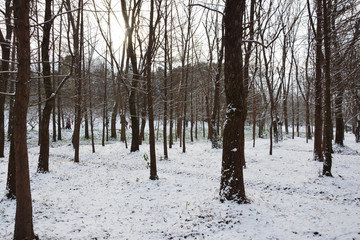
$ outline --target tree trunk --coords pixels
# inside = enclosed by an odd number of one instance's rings
[[[206,112],[206,120],[208,127],[208,139],[212,140],[213,131],[212,133],[211,121],[210,108],[210,104],[209,95],[207,95],[205,96]]]
[[[163,123],[163,145],[164,159],[167,160],[168,158],[167,137],[167,121],[168,108],[167,110],[168,104],[168,98],[167,94],[168,90],[168,81],[167,70],[167,66],[168,58],[167,60],[168,54],[168,35],[167,37],[168,31],[167,27],[168,15],[168,4],[166,1],[165,6],[165,17],[164,21],[165,27],[165,32],[164,36],[165,40],[164,49],[164,96]]]
[[[75,72],[74,76],[75,88],[75,117],[74,130],[72,139],[72,143],[75,151],[74,158],[74,162],[79,162],[80,132],[81,123],[82,117],[82,64],[83,34],[83,0],[79,0],[77,10],[74,12],[72,9],[70,0],[66,0],[66,4],[65,5],[70,23],[73,35],[73,43],[72,60],[73,58]],[[77,12],[76,21],[73,13]],[[69,36],[69,30],[68,33]],[[67,37],[70,38],[70,36]]]
[[[131,118],[132,128],[132,139],[130,152],[134,152],[139,150],[139,121],[136,104],[136,95],[138,84],[140,77],[139,72],[137,66],[136,57],[136,53],[133,48],[133,44],[132,37],[133,30],[127,32],[128,43],[127,48],[127,54],[131,61],[133,76],[129,98],[129,109]],[[129,17],[127,13],[126,2],[125,0],[121,0],[122,13],[125,23],[127,29],[133,29],[133,26],[130,27],[129,22]],[[135,19],[132,19],[132,24],[134,24]]]
[[[211,118],[212,138],[211,137],[212,144],[212,148],[219,148],[218,140],[219,136],[219,132],[217,130],[216,126],[217,114],[219,113],[220,103],[220,79],[222,66],[223,58],[224,45],[223,40],[224,34],[223,25],[222,28],[222,33],[221,40],[219,38],[217,44],[219,45],[219,41],[221,41],[220,45],[218,48],[218,61],[217,70],[215,78],[215,83],[214,102],[213,109]]]
[[[323,167],[323,175],[328,176],[332,176],[331,172],[332,162],[332,128],[331,105],[331,68],[330,70],[331,64],[331,51],[330,47],[331,43],[331,39],[330,34],[331,34],[330,27],[330,10],[329,6],[330,4],[328,0],[323,0],[324,20],[323,24],[324,28],[324,38],[325,60],[325,70],[324,68],[325,76],[325,107],[325,142],[324,140],[325,148],[324,155],[325,157]]]
[[[231,0],[226,0],[224,20],[225,26],[225,40],[224,44],[225,48],[225,91],[227,106],[227,110],[226,115],[227,121],[225,125],[224,132],[223,150],[221,175],[220,194],[221,201],[228,200],[233,200],[239,203],[245,203],[246,201],[242,164],[243,152],[240,148],[242,147],[240,137],[243,137],[244,127],[243,115],[246,110],[245,100],[243,94],[239,94],[245,92],[244,79],[242,42],[243,30],[243,15],[245,11],[245,1]]]
[[[321,28],[322,20],[322,3],[321,5],[322,0],[317,0],[317,11],[316,9],[317,17],[317,30],[315,38],[316,38],[316,65],[315,88],[315,122],[314,145],[314,161],[323,161],[322,144],[322,123],[323,125],[322,116],[322,75],[321,71],[322,63],[322,26]]]
[[[33,239],[37,238],[34,233],[33,229],[32,206],[28,158],[27,145],[27,113],[29,101],[30,77],[30,30],[29,17],[30,1],[22,0],[14,0],[15,31],[17,31],[18,41],[17,49],[18,73],[16,85],[16,89],[14,111],[15,118],[14,119],[14,146],[15,154],[16,176],[16,195],[17,199],[16,204],[15,228],[14,235],[14,239]]]
[[[104,87],[103,104],[103,119],[102,134],[102,146],[105,146],[106,128],[107,122],[108,122],[107,117],[107,47],[106,49],[104,65]]]
[[[90,67],[91,63],[89,60],[89,65],[87,70],[88,76],[88,96],[89,108],[90,122],[91,140],[92,148],[92,152],[95,153],[95,148],[94,133],[94,129],[93,114],[92,107],[93,109],[92,102],[92,95],[91,86]]]
[[[111,126],[110,133],[111,131],[110,137],[114,139],[116,139],[117,136],[116,131],[117,112],[119,107],[118,95],[121,94],[117,92],[115,98],[115,103],[114,103],[112,112],[111,117]]]
[[[152,76],[151,72],[152,62],[152,56],[154,36],[153,18],[154,12],[154,0],[151,0],[150,13],[149,42],[147,56],[147,89],[148,105],[149,127],[149,132],[150,154],[150,179],[153,180],[157,180],[159,179],[157,174],[156,159],[155,145],[154,118],[153,109],[152,86]]]
[[[8,141],[10,141],[10,150],[8,164],[8,172],[7,179],[6,192],[7,190],[6,196],[10,199],[15,199],[16,197],[16,173],[15,158],[14,137],[13,133],[14,121],[14,100],[15,102],[14,96],[11,96],[9,100],[9,109],[8,130]],[[12,61],[13,63],[11,67],[11,71],[15,71],[15,55],[16,51],[15,47],[13,47],[12,51]],[[14,92],[15,90],[15,83],[11,81],[10,86],[10,92]],[[13,38],[13,42],[15,42],[16,37],[16,33],[15,31]]]
[[[45,13],[45,23],[43,29],[43,39],[41,45],[42,60],[43,70],[43,80],[45,91],[46,99],[45,106],[42,113],[40,132],[40,151],[37,172],[49,172],[49,127],[51,114],[55,104],[55,97],[50,98],[53,93],[52,84],[51,72],[49,58],[50,31],[51,31],[52,24],[51,17],[52,19],[51,4],[52,0],[46,0]]]
[[[256,123],[257,109],[257,105],[255,88],[255,84],[254,82],[252,87],[253,93],[253,111],[252,115],[253,121],[253,147],[255,147],[256,135]]]
[[[143,140],[145,140],[145,131],[146,123],[147,101],[147,97],[145,93],[143,96],[143,105],[141,113],[141,123],[139,139],[139,145],[141,145]]]
[[[11,18],[11,11],[12,13],[11,4],[11,0],[6,0],[5,5],[5,16],[6,32],[6,36],[4,37],[0,29],[0,42],[2,53],[1,69],[2,73],[0,75],[0,92],[6,92],[8,83],[9,74],[7,73],[9,70],[10,51],[11,53],[10,41],[12,33]],[[4,115],[5,95],[0,94],[0,158],[4,157],[5,135],[5,128],[4,124],[5,120]]]

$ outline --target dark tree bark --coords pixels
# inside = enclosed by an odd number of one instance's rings
[[[28,158],[27,145],[27,113],[29,101],[30,77],[30,32],[29,15],[30,1],[22,0],[14,0],[15,31],[17,32],[18,40],[17,50],[18,72],[17,76],[15,100],[14,111],[15,118],[14,119],[14,142],[16,173],[16,209],[15,224],[14,239],[36,239],[33,229],[32,206]]]
[[[119,107],[120,103],[120,76],[117,76],[114,81],[114,93],[115,101],[113,105],[113,108],[111,118],[111,138],[116,139],[117,137],[116,128],[116,124],[118,112]],[[112,69],[112,73],[113,75],[113,71]],[[111,62],[113,62],[112,60]]]
[[[241,149],[241,137],[244,137],[244,127],[243,114],[245,114],[246,108],[244,96],[244,91],[247,86],[244,86],[243,52],[242,48],[243,26],[243,18],[245,10],[245,0],[240,1],[236,0],[226,0],[224,20],[225,26],[225,40],[224,44],[225,48],[225,90],[227,106],[226,120],[224,131],[223,153],[222,160],[221,180],[220,189],[220,197],[222,201],[227,200],[232,200],[242,204],[246,202],[243,174],[242,157],[243,152]]]
[[[159,179],[157,173],[156,160],[155,143],[154,120],[153,108],[152,89],[152,76],[151,72],[152,62],[152,55],[154,40],[154,28],[153,24],[154,12],[154,0],[151,0],[150,14],[149,41],[147,55],[147,88],[148,106],[149,128],[149,132],[150,154],[150,179],[153,180],[157,180]]]
[[[188,1],[187,26],[187,33],[185,38],[183,51],[182,56],[182,83],[184,79],[185,81],[184,86],[184,90],[183,115],[182,142],[182,152],[185,153],[186,151],[186,129],[188,120],[187,119],[187,101],[188,91],[189,69],[189,57],[190,45],[191,27],[191,23],[192,7],[191,6],[192,0]],[[185,59],[186,61],[186,72],[184,68],[185,66]],[[184,71],[185,73],[185,78],[184,75]],[[183,36],[183,31],[182,34]]]
[[[106,49],[104,65],[104,87],[103,104],[103,119],[102,134],[102,146],[105,146],[106,130],[108,122],[107,109],[107,76],[108,72],[107,63],[107,49]]]
[[[72,27],[73,33],[73,51],[72,55],[73,61],[75,65],[75,74],[74,78],[75,82],[75,119],[73,136],[72,143],[73,141],[73,146],[75,150],[74,158],[74,162],[79,162],[80,132],[81,123],[82,119],[82,63],[81,65],[82,57],[82,53],[81,49],[83,48],[83,17],[82,19],[83,13],[82,9],[83,7],[83,1],[79,0],[78,5],[77,13],[77,17],[76,22],[73,15],[71,11],[71,5],[70,0],[67,0],[68,14],[70,23]]]
[[[145,94],[142,95],[143,103],[143,104],[141,112],[141,119],[140,130],[139,141],[139,145],[141,145],[143,140],[145,140],[145,131],[147,114],[147,95]]]
[[[94,132],[94,128],[93,113],[93,109],[92,94],[91,81],[90,72],[91,60],[89,60],[88,69],[87,68],[88,85],[87,83],[88,91],[88,98],[89,106],[90,124],[91,138],[92,148],[92,152],[95,153],[95,147]]]
[[[173,39],[172,34],[170,34],[170,47],[169,66],[169,72],[170,76],[169,81],[170,79],[169,86],[170,95],[169,98],[170,105],[169,108],[169,116],[170,120],[169,125],[169,147],[171,150],[174,141],[173,140],[174,130],[173,132],[174,122],[174,103],[173,84],[173,71],[172,66],[173,52],[172,48],[173,43]],[[171,28],[170,33],[171,33],[173,32],[172,27],[173,29],[173,20],[172,15],[173,17],[172,10],[172,4],[171,6],[170,14],[171,24]]]
[[[52,28],[52,50],[52,78],[51,80],[53,89],[56,89],[55,72],[55,35],[54,28]],[[54,98],[53,103],[52,112],[53,136],[52,134],[53,139],[53,143],[57,141],[57,134],[56,115],[56,98]],[[51,5],[52,10],[50,11],[54,12],[54,1],[50,1],[52,2],[52,7]]]
[[[168,77],[167,73],[168,53],[168,28],[167,24],[168,18],[168,4],[169,3],[165,2],[165,11],[164,24],[165,24],[164,28],[165,33],[164,34],[165,41],[164,46],[164,106],[163,127],[163,143],[164,159],[167,160],[168,158],[167,137],[167,131],[168,111]]]
[[[40,151],[37,172],[49,172],[49,127],[51,114],[55,104],[55,97],[50,98],[53,93],[52,84],[51,69],[49,59],[49,51],[50,37],[51,29],[53,21],[51,20],[52,16],[51,5],[52,0],[46,0],[45,5],[45,14],[43,30],[43,37],[41,45],[42,60],[43,72],[43,83],[45,91],[46,99],[45,105],[43,110],[41,119],[40,136]]]
[[[323,7],[324,13],[323,11],[324,19],[323,25],[324,33],[324,39],[325,61],[325,70],[324,68],[325,76],[325,91],[324,95],[325,105],[325,137],[324,142],[325,148],[324,155],[325,157],[323,167],[323,175],[328,176],[332,176],[331,172],[332,164],[332,128],[331,105],[331,68],[330,70],[331,64],[331,51],[330,47],[331,41],[330,33],[331,35],[330,26],[330,10],[329,6],[330,4],[328,0],[323,0]]]
[[[344,131],[345,129],[343,116],[342,109],[343,101],[343,97],[344,91],[342,86],[340,86],[340,89],[339,89],[335,98],[335,113],[336,123],[336,127],[335,144],[339,145],[340,146],[344,146]]]
[[[250,76],[249,73],[250,63],[250,59],[252,51],[252,42],[254,39],[254,28],[255,20],[254,22],[256,0],[251,0],[250,6],[249,33],[249,40],[250,40],[246,47],[244,47],[245,51],[244,66],[244,84],[243,95],[244,103],[243,101],[244,107],[244,113],[242,116],[244,125],[247,117],[247,99],[248,97]],[[243,136],[240,137],[241,148],[239,149],[242,151],[241,156],[242,157],[241,161],[243,166],[246,166],[245,157],[245,140],[244,133],[243,131],[239,133]]]
[[[11,50],[10,41],[12,35],[11,16],[12,9],[10,3],[11,5],[11,0],[5,0],[5,14],[6,34],[4,38],[2,31],[0,29],[0,43],[2,54],[1,69],[2,73],[0,75],[0,92],[7,92],[8,79],[9,75],[7,72],[9,71],[9,63]],[[0,94],[0,158],[4,157],[5,135],[5,128],[4,124],[5,120],[4,115],[5,95]]]
[[[139,118],[137,113],[136,100],[136,95],[138,83],[140,79],[139,71],[138,71],[136,59],[136,53],[133,48],[132,33],[133,26],[130,28],[129,22],[129,18],[127,12],[126,4],[125,0],[121,0],[122,13],[125,21],[126,29],[128,29],[127,38],[128,43],[127,48],[127,54],[131,61],[133,76],[129,98],[129,108],[131,117],[132,127],[132,139],[130,152],[134,152],[139,150]],[[133,12],[131,24],[135,23],[135,15],[134,11],[137,11],[141,8],[139,7],[141,1],[137,0]]]
[[[57,137],[58,135],[58,140],[62,140],[62,135],[61,128],[62,130],[61,121],[61,112],[62,114],[61,107],[61,102],[62,104],[61,98],[61,94],[59,91],[57,98],[57,128],[58,132]],[[61,14],[60,16],[60,22],[59,37],[59,41],[58,64],[58,73],[60,76],[62,72],[61,63],[61,55],[62,33],[62,29],[63,19]],[[59,81],[58,84],[60,83]]]
[[[341,51],[337,37],[335,22],[335,20],[333,20],[332,27],[332,31],[334,50],[334,58],[333,56],[334,61],[333,68],[335,73],[334,75],[334,79],[337,86],[336,90],[335,103],[335,111],[336,129],[335,144],[339,145],[340,146],[344,146],[344,132],[345,128],[343,112],[342,111],[344,96],[345,88],[342,76],[341,66],[342,68],[343,59],[340,55],[340,51]]]
[[[317,30],[315,38],[316,38],[316,65],[315,88],[315,122],[314,145],[314,161],[323,161],[322,144],[322,123],[323,125],[322,116],[322,75],[321,71],[322,65],[322,37],[323,39],[322,30],[322,17],[323,19],[322,10],[322,0],[316,0],[317,26]]]

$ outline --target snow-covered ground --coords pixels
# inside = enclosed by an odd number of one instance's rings
[[[194,143],[187,143],[187,152],[183,154],[178,142],[169,152],[170,160],[162,160],[162,143],[157,143],[157,161],[159,181],[151,181],[144,156],[149,150],[147,143],[142,144],[140,152],[130,153],[123,143],[111,142],[104,147],[96,145],[96,153],[91,153],[91,145],[81,145],[80,164],[73,163],[73,148],[68,142],[57,143],[50,151],[50,174],[36,174],[36,169],[39,147],[30,147],[29,152],[35,233],[42,239],[60,240],[77,239],[220,239],[360,239],[360,144],[355,144],[353,135],[346,135],[346,149],[335,148],[333,159],[333,178],[321,177],[322,163],[312,161],[313,141],[306,144],[304,138],[287,139],[274,146],[273,155],[269,155],[269,139],[257,139],[255,149],[250,141],[246,142],[246,153],[247,167],[244,171],[247,195],[252,204],[240,205],[230,202],[220,203],[218,193],[219,189],[222,151],[211,149],[211,143],[202,140]],[[12,239],[14,226],[15,202],[4,198],[7,173],[7,158],[0,160],[0,239]]]

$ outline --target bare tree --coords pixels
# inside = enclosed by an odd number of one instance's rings
[[[29,170],[27,146],[27,115],[29,100],[30,66],[30,30],[29,17],[30,1],[22,0],[14,0],[15,31],[17,32],[18,40],[17,50],[18,72],[17,76],[15,100],[14,111],[15,118],[14,119],[14,142],[16,173],[16,207],[15,226],[14,239],[37,239],[33,230],[32,205]]]
[[[45,91],[45,98],[46,100],[41,119],[40,136],[40,151],[38,163],[38,172],[49,172],[49,127],[51,113],[55,105],[55,98],[51,97],[53,93],[51,72],[51,68],[49,58],[50,37],[52,24],[53,24],[52,11],[51,6],[52,0],[46,0],[45,5],[45,13],[43,31],[43,37],[42,41],[41,46],[43,73],[43,83]]]
[[[322,70],[321,72],[322,64],[322,41],[323,37],[322,26],[322,20],[323,16],[322,9],[322,0],[316,0],[316,6],[317,22],[315,40],[316,38],[316,65],[315,88],[315,122],[314,145],[314,160],[319,161],[323,161],[322,144],[322,123],[323,125],[322,116]]]
[[[150,7],[150,17],[149,36],[149,40],[147,54],[147,92],[148,106],[149,128],[149,132],[150,154],[150,180],[158,180],[156,164],[155,140],[154,127],[153,105],[152,80],[152,75],[151,71],[152,65],[152,60],[154,40],[154,25],[153,21],[154,17],[154,0],[151,0]]]
[[[139,151],[139,118],[137,114],[136,99],[136,95],[138,83],[140,79],[140,74],[138,70],[137,62],[136,57],[136,53],[133,47],[133,33],[136,16],[138,15],[141,7],[141,0],[134,0],[134,4],[131,15],[131,27],[130,24],[130,18],[127,13],[126,0],[121,0],[122,13],[127,31],[127,54],[130,59],[132,67],[133,76],[129,98],[129,105],[131,117],[132,125],[132,135],[131,152]]]
[[[72,59],[73,64],[74,62],[75,77],[74,75],[75,85],[75,120],[73,138],[72,140],[75,151],[74,162],[79,162],[80,132],[82,116],[82,59],[83,37],[83,1],[81,0],[78,1],[78,5],[76,11],[71,10],[73,9],[70,0],[66,0],[65,6],[67,11],[68,17],[68,35],[70,34],[70,28],[72,31],[73,37],[68,36],[69,45],[69,49],[71,53]],[[73,39],[73,44],[72,42],[73,49],[71,49],[70,43],[70,39]]]
[[[10,0],[5,0],[5,10],[4,14],[6,29],[5,28],[6,35],[5,33],[5,37],[0,29],[0,43],[2,54],[1,69],[2,73],[0,75],[0,92],[7,92],[8,79],[9,75],[8,70],[9,72],[9,67],[11,48],[11,40],[13,29],[12,30],[11,17],[12,13],[11,2]],[[4,115],[5,95],[0,94],[0,158],[4,157],[5,133],[4,122],[5,120]]]
[[[327,0],[323,0],[323,14],[324,18],[323,22],[324,36],[325,63],[324,69],[325,75],[325,91],[324,95],[325,105],[325,137],[324,141],[325,149],[324,155],[325,157],[323,165],[323,175],[328,176],[332,176],[331,172],[332,164],[332,128],[331,105],[331,68],[330,70],[331,64],[331,51],[330,47],[331,43],[331,39],[330,34],[331,34],[330,25],[330,17],[331,11],[329,6],[331,2]]]
[[[244,86],[244,74],[242,41],[243,35],[243,19],[245,10],[245,6],[246,1],[227,0],[225,7],[225,15],[224,19],[225,29],[225,39],[224,43],[225,51],[225,89],[227,108],[226,116],[227,120],[225,124],[224,131],[222,166],[221,174],[220,195],[222,201],[227,200],[233,200],[239,203],[245,203],[246,201],[243,173],[242,158],[241,143],[240,138],[244,136],[244,126],[243,115],[246,111],[244,103],[246,101],[243,94],[247,86]]]

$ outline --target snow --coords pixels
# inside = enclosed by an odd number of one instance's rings
[[[149,181],[149,170],[143,156],[148,153],[149,146],[145,142],[137,153],[130,153],[123,143],[113,141],[104,147],[96,145],[96,153],[92,153],[90,144],[81,144],[79,165],[72,162],[74,151],[69,141],[55,142],[50,150],[50,174],[36,174],[39,147],[30,144],[29,152],[34,222],[34,231],[42,239],[209,239],[360,239],[360,144],[356,144],[353,135],[346,135],[345,147],[342,152],[338,147],[334,147],[332,174],[335,178],[321,177],[322,163],[312,161],[313,141],[306,144],[304,138],[287,139],[274,145],[273,156],[269,155],[269,139],[256,139],[256,148],[252,148],[252,141],[246,141],[246,155],[247,167],[244,171],[246,194],[252,203],[241,205],[231,202],[220,203],[219,194],[222,150],[211,149],[211,143],[203,140],[187,144],[187,152],[183,153],[177,142],[169,152],[169,160],[161,160],[162,145],[159,141],[156,146],[159,181]],[[0,239],[12,239],[13,235],[15,210],[15,201],[7,200],[5,196],[5,188],[7,173],[7,158],[0,160],[0,188],[2,192],[0,204]]]

